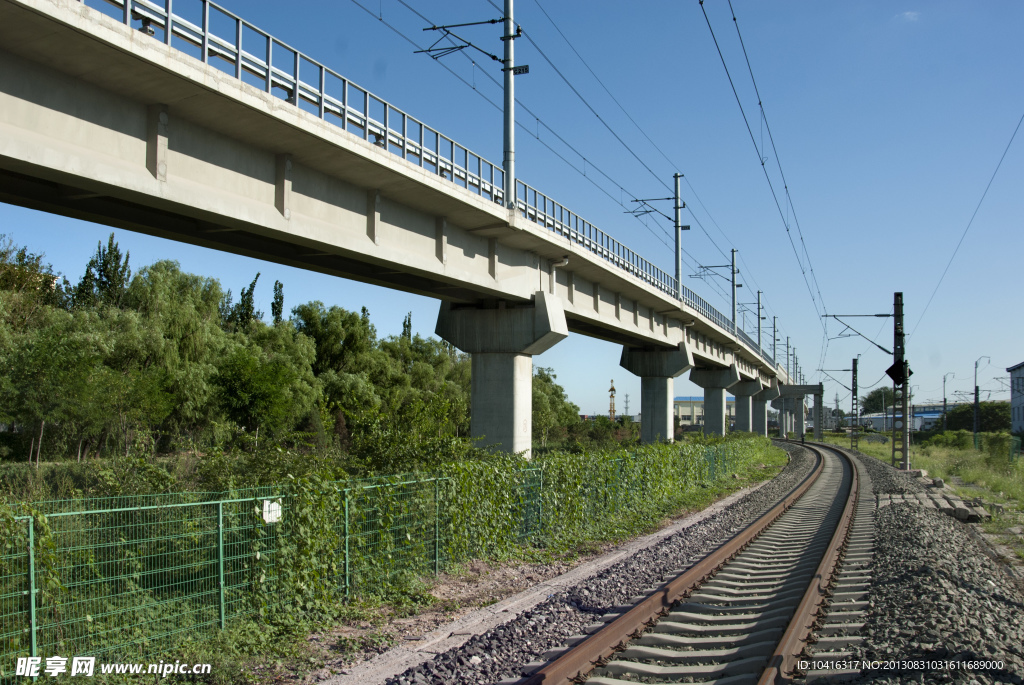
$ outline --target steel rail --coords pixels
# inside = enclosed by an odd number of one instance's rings
[[[815,468],[780,502],[749,526],[685,572],[665,584],[631,609],[609,623],[563,654],[520,681],[520,685],[566,685],[579,682],[630,639],[641,633],[656,620],[670,611],[678,600],[686,598],[702,585],[726,564],[738,555],[797,501],[801,498],[821,474],[824,468],[824,456],[814,449],[818,459]]]
[[[847,501],[831,541],[790,623],[759,680],[757,685],[768,685],[793,681],[796,670],[796,663],[807,642],[808,637],[815,626],[821,606],[829,594],[835,572],[838,567],[845,549],[859,498],[859,479],[857,469],[850,458],[840,450],[830,450],[851,464],[852,479]],[[820,453],[816,446],[808,446],[814,451]]]

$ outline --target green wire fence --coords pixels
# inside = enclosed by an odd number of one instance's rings
[[[687,493],[706,486],[767,447],[768,441],[746,440],[713,445],[650,446],[619,458],[590,455],[561,455],[525,464],[512,458],[447,465],[440,473],[380,477],[340,482],[312,481],[222,493],[181,493],[56,501],[7,506],[0,564],[0,682],[13,682],[15,661],[21,656],[90,655],[118,662],[169,654],[187,638],[200,639],[247,617],[264,617],[285,605],[301,611],[312,598],[339,603],[354,595],[374,593],[405,578],[436,574],[457,561],[479,556],[507,554],[523,545],[548,545],[590,534],[617,516],[658,512],[678,504]]]

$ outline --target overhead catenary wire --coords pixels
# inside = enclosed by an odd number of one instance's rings
[[[666,190],[671,190],[663,178],[655,173],[645,161],[622,139],[553,62],[540,47],[530,34],[524,31],[523,34],[548,64],[594,115],[622,145]],[[607,87],[583,58],[539,2],[535,1],[541,11],[570,48],[629,120],[673,168],[676,166],[667,155],[639,125]],[[685,208],[704,235],[723,258],[729,258],[724,249],[715,241],[688,203]],[[698,202],[718,230],[732,247],[732,242],[717,223],[700,198],[689,179],[683,173],[682,177]],[[497,11],[502,11],[492,0],[487,1]]]
[[[793,221],[797,228],[798,237],[819,298],[822,303],[822,308],[825,309],[824,302],[812,263],[800,225],[784,173],[769,122],[768,122],[760,92],[757,86],[749,56],[746,50],[735,12],[732,5],[732,1],[728,0],[729,7],[740,44],[748,69],[761,113],[761,118],[764,128],[767,132],[779,172],[784,185],[788,208],[793,213]]]
[[[625,194],[632,194],[576,149],[517,99],[516,102],[541,125],[542,125],[587,164],[598,172]],[[580,170],[566,158],[538,136],[531,131],[521,122],[517,122],[519,128],[532,135],[546,148],[562,161],[579,173],[614,202],[626,209],[625,205],[604,187],[599,184],[590,176]],[[421,45],[412,39],[395,26],[370,10],[357,0],[350,1],[382,23],[417,49],[422,49]],[[501,112],[502,106],[495,102],[454,70],[438,60],[434,60],[465,85],[476,92],[495,109]],[[433,24],[430,20],[402,0],[397,1],[411,11],[424,21]],[[642,224],[667,247],[671,246],[651,230],[650,226],[641,220]],[[497,85],[495,79],[485,71],[480,71]]]
[[[978,213],[997,174],[1024,120],[1024,114],[1022,114],[988,182],[975,209],[939,279],[934,288],[921,314],[909,336],[913,336],[924,317],[960,248]]]
[[[543,127],[584,162],[583,171],[520,121],[516,121],[518,128],[529,134],[553,154],[585,178],[612,201],[628,211],[627,206],[585,172],[587,166],[595,170],[624,194],[632,197],[634,195],[575,147],[517,98],[516,102],[538,125]],[[441,63],[444,68],[466,85],[472,88],[494,107],[500,111],[502,107],[491,99],[445,64]],[[403,0],[396,0],[425,23],[434,25],[430,19]],[[664,239],[659,236],[643,218],[634,216],[656,238],[669,249],[673,249]],[[387,26],[413,46],[420,47],[417,43],[394,26],[377,17]],[[722,287],[715,283],[710,283],[711,288],[726,301],[729,297]],[[497,87],[501,87],[497,80],[485,69],[480,72]],[[700,266],[693,257],[684,251],[683,257],[696,268]],[[656,222],[662,233],[672,241],[672,237],[662,225]],[[475,74],[476,63],[467,54],[466,58],[473,64]],[[356,0],[351,1],[373,15]],[[721,251],[708,234],[709,240]],[[491,6],[501,11],[492,1]]]
[[[787,236],[797,260],[804,281],[821,325],[827,331],[826,325],[822,316],[824,308],[824,302],[820,303],[812,288],[802,259],[793,239],[792,232],[778,196],[764,163],[764,159],[759,148],[744,107],[714,31],[704,5],[704,0],[699,0],[700,6],[726,74],[751,140],[759,157],[760,165],[767,181],[776,206],[786,231]]]
[[[577,155],[582,162],[583,168],[575,164],[554,148],[536,132],[527,127],[522,121],[517,121],[518,128],[529,134],[551,153],[586,179],[612,201],[628,212],[629,211],[623,201],[594,179],[592,174],[587,173],[588,168],[595,171],[618,189],[623,196],[636,196],[622,185],[576,148],[517,98],[516,104],[537,123],[537,127],[542,126],[549,132],[563,145]],[[663,185],[667,188],[667,184],[615,133],[607,123],[566,78],[530,36],[523,33],[532,45],[552,68],[574,91],[601,122],[638,161]],[[357,0],[352,0],[353,3],[382,23],[418,50],[423,48],[417,42],[401,31],[398,27],[383,19],[383,13],[373,12]],[[435,60],[462,83],[476,92],[496,110],[501,111],[502,107],[478,88],[475,82],[471,83],[447,65]],[[687,205],[687,207],[698,226],[720,254],[725,254],[721,247],[716,243],[700,220]],[[668,248],[673,249],[651,226],[643,217],[634,217],[657,239]],[[703,205],[689,180],[684,177],[687,184],[718,230],[728,242],[728,237]],[[399,3],[429,25],[435,24],[404,0],[398,0]],[[705,281],[724,300],[729,300],[729,295],[717,283]],[[698,270],[700,265],[691,255],[684,250],[683,255],[686,262]],[[658,227],[661,233],[671,241],[673,239],[664,226],[655,221],[654,225]],[[480,70],[496,87],[501,87],[497,80],[486,70]],[[473,59],[465,55],[470,62],[475,74],[477,65]],[[501,11],[494,3],[489,1],[492,7]],[[751,281],[755,281],[752,274],[748,274]],[[772,310],[769,303],[767,310]]]
[[[517,98],[516,103],[562,143],[580,157],[584,163],[597,171],[626,195],[634,195],[616,181],[569,143],[545,122],[537,116]],[[517,122],[519,128],[533,136],[543,146],[559,159],[579,173],[611,200],[624,209],[628,209],[624,203],[565,157],[521,122]],[[414,47],[421,48],[419,44],[396,27],[373,12],[356,0],[350,0],[356,5],[375,18]],[[446,70],[465,85],[471,88],[494,108],[501,112],[502,107],[447,65],[436,60]],[[657,239],[668,249],[673,249],[665,239],[658,235],[642,217],[634,217]],[[709,283],[710,287],[724,300],[728,300],[728,294],[716,283]],[[397,1],[426,22],[432,23],[429,19],[402,0]],[[695,259],[684,251],[684,258],[695,267],[699,266]],[[482,69],[481,72],[496,85],[500,87],[495,78]],[[662,225],[656,223],[665,236],[671,238]],[[475,68],[475,62],[467,57],[471,62]]]

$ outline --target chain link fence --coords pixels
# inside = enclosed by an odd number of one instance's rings
[[[382,477],[316,484],[313,495],[295,486],[266,487],[222,493],[180,493],[42,502],[5,507],[5,540],[0,559],[0,682],[15,682],[13,668],[18,656],[93,655],[112,661],[125,661],[169,653],[187,638],[200,639],[247,617],[262,617],[287,601],[294,607],[296,588],[326,580],[332,602],[375,592],[404,578],[435,575],[459,560],[508,552],[520,545],[546,545],[585,534],[616,516],[672,505],[689,490],[708,486],[731,470],[751,450],[738,443],[641,449],[617,459],[569,455],[525,465],[511,460],[454,465],[441,473]],[[318,519],[328,523],[311,532]],[[301,576],[313,567],[319,575]]]

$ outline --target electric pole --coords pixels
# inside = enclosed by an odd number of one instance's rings
[[[946,383],[946,379],[951,375],[955,376],[955,372],[951,372],[944,375],[943,380],[943,413],[942,418],[943,420],[942,429],[944,433],[947,429],[947,406]]]
[[[732,294],[732,322],[735,334],[737,314],[737,301],[736,294],[737,288],[736,277],[737,273],[736,266],[736,254],[737,250],[734,247],[731,251],[731,272]]]
[[[504,140],[503,165],[505,185],[505,206],[511,208],[516,207],[515,167],[515,106],[514,83],[514,50],[515,26],[513,16],[513,0],[504,0],[504,35],[502,39],[504,43]]]
[[[681,201],[681,192],[680,181],[682,174],[676,173],[674,176],[674,224],[675,232],[676,268],[675,272],[677,289],[676,287],[676,293],[677,299],[682,300],[682,249],[681,245],[682,239],[681,235],[682,231],[681,216],[683,205]]]
[[[852,373],[852,377],[851,412],[852,416],[850,440],[851,438],[851,450],[858,450],[859,428],[859,409],[858,386],[858,358],[853,358],[851,367]]]
[[[615,422],[615,398],[616,390],[614,386],[614,380],[612,379],[610,388],[609,393],[610,397],[609,410],[609,417],[610,421]]]
[[[758,290],[757,293],[757,317],[758,321],[757,326],[757,340],[759,351],[760,353],[762,350],[762,338],[761,334],[762,328],[761,324],[762,316],[761,297],[762,291]]]
[[[777,316],[773,316],[773,335],[772,358],[777,364],[777,352],[776,348],[778,340],[777,331]]]
[[[892,465],[896,467],[897,455],[900,455],[900,469],[910,470],[910,426],[908,384],[912,372],[905,357],[904,312],[903,292],[895,292],[894,297],[894,346],[893,350],[894,364],[885,372],[893,379],[893,432]]]
[[[976,360],[974,367],[974,405],[973,428],[973,434],[974,448],[978,449],[978,439],[977,435],[980,428],[980,407],[979,388],[977,378],[978,365],[981,359],[987,359],[991,362],[991,358],[984,354]]]

